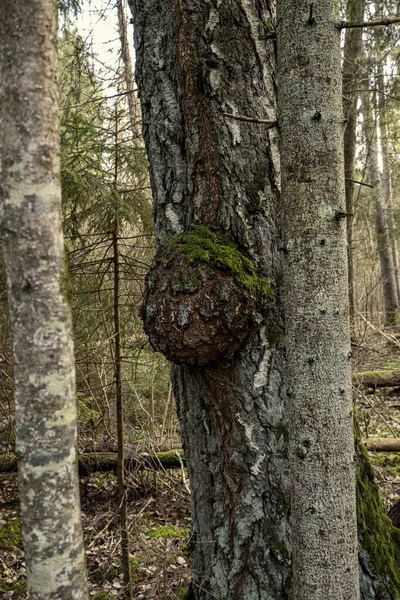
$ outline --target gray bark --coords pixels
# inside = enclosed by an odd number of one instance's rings
[[[267,312],[259,316],[259,328],[230,363],[198,367],[172,367],[172,377],[191,484],[194,567],[193,593],[197,599],[241,600],[282,599],[290,590],[285,398],[283,380],[282,320],[278,305],[280,272],[279,235],[277,226],[278,174],[277,132],[259,124],[238,121],[220,114],[227,113],[275,120],[274,50],[272,42],[265,39],[274,16],[269,2],[240,0],[229,2],[188,2],[184,0],[130,0],[134,15],[137,68],[136,76],[142,104],[143,130],[149,158],[158,241],[185,230],[193,223],[207,224],[229,234],[253,260],[275,288],[276,300]]]
[[[392,326],[397,323],[398,315],[398,305],[397,290],[388,222],[386,216],[385,196],[378,160],[377,123],[371,104],[372,88],[370,92],[362,94],[363,128],[367,154],[367,169],[369,184],[373,186],[372,195],[374,203],[375,217],[375,226],[377,245],[381,274],[384,315],[384,322],[386,326]]]
[[[346,121],[344,136],[344,153],[345,187],[347,220],[347,241],[348,263],[349,297],[350,318],[352,327],[356,308],[356,301],[354,283],[353,246],[353,237],[352,232],[354,216],[355,174],[356,140],[357,116],[357,103],[359,96],[357,91],[362,74],[361,52],[362,46],[362,28],[346,29],[344,37],[343,62],[343,111]],[[349,22],[363,22],[366,0],[348,0],[346,13],[346,17]]]
[[[292,557],[294,598],[304,600],[329,598],[338,600],[359,598],[355,480],[348,301],[343,146],[340,35],[334,25],[339,19],[339,1],[317,4],[311,16],[309,0],[279,0],[277,19],[278,61],[278,103],[281,140],[283,225],[285,249],[284,286],[285,321],[290,423],[289,434],[289,455],[291,478]]]
[[[10,312],[13,337],[16,417],[16,446],[19,459],[19,476],[23,541],[26,557],[29,597],[33,600],[52,600],[68,598],[79,600],[88,598],[80,514],[76,453],[76,422],[74,364],[70,310],[62,292],[64,273],[59,174],[59,126],[56,39],[56,7],[53,0],[3,0],[0,5],[0,75],[2,83],[1,114],[1,149],[0,204]]]

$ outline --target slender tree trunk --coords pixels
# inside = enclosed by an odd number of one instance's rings
[[[282,202],[284,218],[285,257],[284,282],[285,322],[290,416],[289,455],[291,476],[292,553],[294,598],[300,600],[359,599],[353,422],[348,307],[348,288],[346,250],[346,217],[342,137],[343,133],[341,78],[340,35],[334,25],[339,19],[339,1],[317,4],[311,16],[309,0],[279,0],[277,17],[279,108],[282,166]]]
[[[114,376],[116,400],[117,434],[118,447],[117,468],[118,491],[120,506],[121,551],[125,591],[125,596],[131,598],[131,574],[129,548],[129,534],[127,520],[127,493],[125,477],[125,450],[124,417],[122,382],[120,311],[120,284],[119,221],[119,210],[118,205],[115,209],[115,218],[113,232],[113,272],[114,282],[113,289],[114,303],[113,307],[114,329],[114,351],[115,371]],[[118,183],[119,156],[118,145],[118,112],[116,103],[115,110],[115,145],[114,168],[114,185],[117,190]]]
[[[139,102],[136,96],[136,92],[134,82],[134,76],[128,39],[126,18],[125,13],[125,5],[124,0],[117,0],[118,21],[119,33],[121,45],[121,56],[123,64],[124,82],[124,86],[126,89],[130,123],[135,143],[139,143],[141,141],[140,114],[140,109]]]
[[[259,124],[239,121],[222,114],[227,113],[275,120],[275,88],[273,76],[274,47],[267,37],[273,18],[273,7],[267,2],[241,0],[211,4],[204,2],[189,3],[184,0],[135,0],[130,3],[133,9],[137,63],[136,75],[142,104],[143,130],[149,158],[158,242],[160,246],[170,236],[186,230],[194,223],[206,224],[230,236],[254,261],[275,288],[276,300],[267,311],[257,317],[259,325],[233,360],[202,367],[172,366],[172,377],[192,491],[192,535],[194,558],[193,592],[196,599],[243,600],[280,599],[290,588],[285,400],[282,376],[284,365],[278,283],[280,275],[279,234],[277,227],[278,175],[277,132]]]
[[[356,307],[353,250],[353,237],[352,233],[354,216],[355,172],[356,142],[357,112],[357,104],[359,95],[356,91],[361,77],[362,28],[354,29],[346,29],[345,34],[343,56],[343,111],[346,121],[344,136],[344,156],[345,186],[347,221],[347,239],[350,317],[352,330],[354,326],[354,318]],[[365,0],[348,0],[346,13],[346,17],[349,22],[360,22],[364,21]]]
[[[66,298],[67,280],[63,256],[63,241],[61,221],[61,197],[59,179],[59,125],[56,39],[56,7],[53,0],[3,0],[0,5],[0,74],[2,83],[1,118],[1,213],[9,303],[13,337],[16,416],[16,446],[19,459],[19,477],[23,542],[26,556],[29,597],[33,600],[69,598],[79,600],[88,598],[80,514],[76,446],[75,378],[70,309]]]
[[[388,225],[390,242],[392,255],[398,302],[400,298],[400,286],[397,247],[394,230],[391,168],[389,158],[389,146],[390,142],[389,138],[387,121],[388,117],[387,105],[384,82],[383,70],[377,76],[378,100],[379,122],[382,157],[382,179],[385,197],[386,217]],[[381,69],[384,69],[382,64]]]
[[[362,94],[362,105],[364,134],[367,152],[367,167],[369,183],[373,186],[372,195],[374,200],[375,212],[375,226],[381,274],[383,299],[384,317],[385,326],[392,326],[397,323],[398,315],[398,302],[395,275],[388,223],[386,217],[385,202],[384,193],[378,159],[377,124],[374,113],[371,108],[371,92]]]

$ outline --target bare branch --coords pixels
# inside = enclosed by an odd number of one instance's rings
[[[351,22],[341,21],[337,26],[338,29],[357,28],[371,27],[378,26],[388,26],[394,24],[400,24],[400,17],[392,17],[378,20],[374,20],[361,22]]]
[[[238,115],[236,115],[228,113],[222,113],[223,116],[229,117],[240,121],[257,123],[266,125],[270,128],[276,127],[278,123],[276,120],[271,120],[261,119],[250,117]]]

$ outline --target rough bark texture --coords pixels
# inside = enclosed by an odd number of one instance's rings
[[[137,61],[136,77],[141,95],[144,134],[149,158],[158,241],[162,243],[171,235],[185,231],[194,223],[202,223],[231,237],[271,282],[278,302],[279,258],[279,238],[276,221],[278,190],[277,132],[261,124],[242,122],[223,116],[223,112],[275,120],[275,87],[273,77],[274,46],[267,38],[274,16],[268,1],[130,0],[134,18]],[[258,326],[242,349],[228,363],[202,367],[172,367],[172,376],[191,483],[194,565],[193,593],[196,599],[253,600],[286,598],[290,590],[289,573],[288,506],[285,401],[282,377],[284,358],[280,343],[282,319],[273,303],[268,312],[258,315]]]
[[[311,14],[308,0],[280,0],[278,4],[277,27],[278,53],[278,116],[281,136],[282,188],[285,257],[284,274],[285,321],[290,422],[289,437],[289,456],[291,475],[291,505],[293,584],[294,597],[299,600],[322,599],[338,600],[359,598],[355,480],[349,326],[343,150],[340,37],[335,25],[339,18],[339,1],[318,3]]]
[[[362,46],[362,28],[346,29],[344,37],[343,62],[343,111],[346,121],[344,135],[344,152],[345,186],[347,221],[347,241],[348,263],[349,297],[350,316],[352,326],[356,307],[356,302],[354,284],[354,272],[352,246],[352,229],[354,216],[355,172],[356,142],[357,112],[357,103],[359,96],[357,90],[362,74],[361,52]],[[347,20],[351,22],[363,22],[366,0],[348,0],[346,14]]]
[[[13,336],[16,418],[16,445],[18,458],[23,541],[26,557],[28,590],[31,600],[84,599],[88,598],[81,526],[76,458],[76,423],[74,365],[70,310],[63,293],[64,273],[59,174],[59,152],[56,30],[56,7],[53,0],[3,0],[0,5],[0,77],[2,82],[1,113],[1,149],[0,204],[10,311]]]

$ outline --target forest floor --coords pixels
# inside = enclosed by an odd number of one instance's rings
[[[130,549],[134,600],[156,599],[169,600],[180,599],[190,583],[191,574],[189,544],[190,510],[188,493],[181,473],[170,471],[166,473],[138,473],[130,477],[128,495],[129,509]],[[108,600],[124,597],[123,580],[120,558],[120,542],[118,512],[118,492],[115,474],[93,474],[81,479],[81,495],[83,523],[89,580],[89,597],[99,600]],[[16,474],[7,474],[0,478],[0,599],[27,599],[25,569],[20,528],[18,492]]]
[[[400,387],[368,389],[359,384],[355,384],[353,389],[358,421],[363,439],[374,438],[400,438]],[[353,344],[353,372],[390,371],[400,371],[400,338],[390,332],[377,330],[364,333],[358,344]],[[376,480],[379,486],[382,498],[388,510],[400,497],[400,453],[378,452],[368,452],[374,468]]]
[[[185,473],[179,470],[160,472],[139,471],[128,476],[130,547],[133,588],[133,597],[137,600],[172,600],[182,598],[191,578],[190,549],[190,499]],[[99,600],[109,600],[124,597],[123,579],[120,559],[117,484],[115,474],[94,474],[81,478],[82,515],[89,576],[90,597]],[[0,474],[0,599],[27,599],[25,566],[20,529],[19,504],[16,474]],[[400,437],[400,388],[368,390],[357,384],[354,393],[362,437]],[[374,331],[353,346],[354,371],[389,370],[400,369],[400,344],[394,336],[389,339]],[[384,502],[388,510],[400,497],[400,453],[379,453],[370,454]]]

